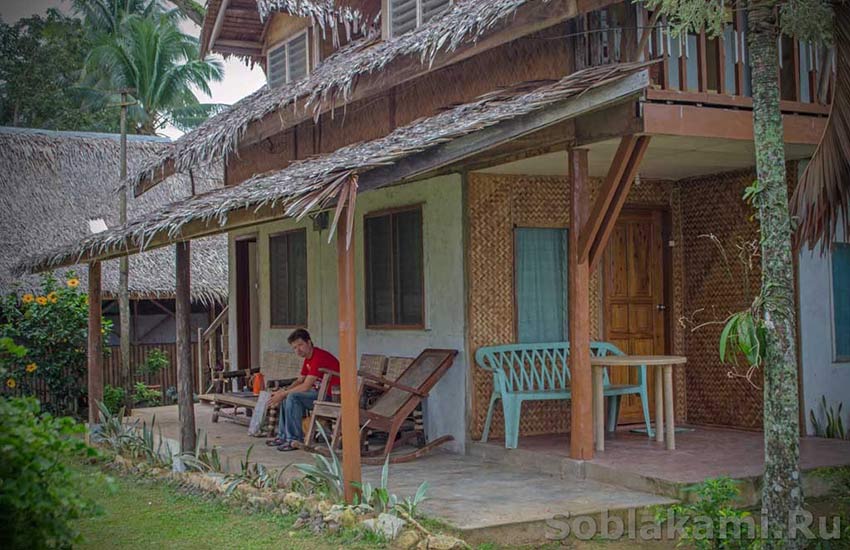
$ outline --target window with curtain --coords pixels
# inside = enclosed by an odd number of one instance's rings
[[[850,361],[850,243],[834,243],[832,253],[832,293],[834,313],[833,332],[835,357],[835,361]]]
[[[306,230],[302,229],[270,236],[269,241],[270,284],[270,321],[272,326],[285,327],[304,327],[307,323],[307,261]]]
[[[366,293],[366,326],[374,328],[412,328],[424,326],[424,306],[422,216],[421,206],[368,216],[364,219],[364,241],[366,269],[365,279]]]
[[[567,340],[567,229],[517,228],[515,232],[515,276],[517,339],[519,343],[558,342]]]

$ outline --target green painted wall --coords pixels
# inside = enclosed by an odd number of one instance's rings
[[[426,404],[425,420],[429,438],[451,433],[456,440],[446,446],[457,452],[464,452],[466,433],[468,363],[464,347],[465,325],[462,206],[462,185],[460,175],[450,175],[411,184],[363,193],[357,197],[355,237],[357,307],[358,353],[414,357],[426,347],[457,349],[460,353],[452,367],[433,391]],[[422,204],[425,299],[425,330],[366,330],[365,325],[364,259],[363,254],[363,216],[370,212],[416,204]],[[308,328],[316,344],[334,353],[338,351],[337,286],[337,256],[335,239],[328,245],[328,230],[314,232],[310,218],[297,222],[289,219],[230,233],[231,354],[235,362],[236,339],[235,324],[234,240],[242,236],[255,235],[258,243],[259,276],[258,301],[260,308],[260,352],[289,350],[286,338],[291,328],[270,328],[269,295],[269,235],[302,227],[307,228],[308,264]]]

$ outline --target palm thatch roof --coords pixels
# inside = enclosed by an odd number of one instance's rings
[[[167,150],[137,171],[132,179],[133,184],[165,174],[166,167],[172,164],[175,172],[184,172],[194,166],[222,158],[233,151],[250,123],[258,121],[267,115],[293,106],[301,98],[318,113],[327,101],[338,97],[349,98],[359,76],[379,72],[395,59],[410,56],[412,62],[431,63],[439,51],[453,51],[465,43],[474,42],[496,26],[504,22],[522,6],[533,0],[457,0],[451,7],[411,32],[383,41],[372,38],[362,38],[347,45],[325,60],[311,73],[304,78],[287,86],[272,88],[265,86],[210,119],[193,131],[182,136]],[[542,5],[551,0],[536,0]]]
[[[338,207],[347,202],[353,204],[358,178],[373,170],[397,163],[404,158],[506,121],[536,112],[563,101],[576,98],[590,90],[615,83],[645,69],[645,62],[595,67],[574,73],[558,81],[532,82],[489,93],[470,103],[458,106],[428,118],[421,119],[372,141],[346,146],[326,155],[297,162],[282,170],[255,176],[236,186],[223,188],[176,202],[126,224],[44,253],[31,256],[17,266],[19,270],[38,271],[75,263],[85,256],[98,257],[126,254],[126,250],[145,250],[156,240],[159,245],[186,237],[182,233],[188,224],[223,232],[229,216],[241,213],[250,216],[264,207],[279,210],[281,216],[297,217],[337,202]]]
[[[839,227],[843,227],[844,235],[850,237],[850,2],[834,2],[835,13],[836,75],[829,119],[820,143],[802,175],[791,201],[791,213],[798,221],[796,241],[814,248],[820,243],[820,250],[826,250],[837,236]]]
[[[29,292],[40,288],[41,277],[30,275],[16,277],[11,269],[23,256],[46,251],[61,243],[71,243],[90,235],[89,220],[102,218],[109,227],[118,226],[118,196],[114,193],[119,180],[119,136],[110,134],[60,132],[0,127],[0,279],[0,292]],[[199,240],[197,246],[202,252],[193,255],[192,276],[192,298],[202,302],[223,301],[227,293],[227,246],[225,236]],[[163,249],[140,254],[130,260],[130,292],[136,298],[173,297],[175,288],[173,251]],[[175,177],[139,199],[128,200],[128,218],[140,217],[172,202],[182,200],[191,195],[191,183],[188,177]],[[128,136],[128,167],[134,168],[160,153],[169,143],[161,138]],[[222,179],[213,170],[199,170],[193,178],[199,192],[219,187]],[[118,287],[118,261],[104,263],[103,291],[115,295]],[[86,269],[77,273],[85,282]],[[64,270],[56,274],[64,278],[67,274]]]

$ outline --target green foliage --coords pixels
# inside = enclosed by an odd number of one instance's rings
[[[129,88],[135,104],[128,109],[128,118],[136,133],[153,134],[170,123],[183,130],[194,127],[225,107],[217,104],[201,104],[195,95],[193,88],[210,95],[209,82],[222,80],[222,63],[212,58],[199,59],[199,48],[197,39],[180,31],[173,12],[156,12],[144,15],[134,14],[125,15],[118,24],[118,32],[103,33],[87,57],[81,89],[85,91],[89,105],[102,106],[118,101],[117,91]]]
[[[752,367],[758,367],[763,363],[766,346],[766,330],[761,320],[751,309],[732,314],[727,320],[719,338],[719,352],[721,360],[725,363],[737,364],[739,355],[743,355],[748,365]]]
[[[671,36],[678,36],[682,33],[697,32],[704,28],[711,38],[722,34],[724,25],[731,21],[734,5],[729,2],[707,2],[703,0],[637,0],[652,11],[660,10],[667,18]],[[832,6],[828,0],[786,0],[777,2],[780,12],[781,29],[783,33],[801,40],[817,43],[831,43],[833,33],[832,22],[834,17]]]
[[[330,459],[318,453],[314,454],[315,464],[295,464],[297,468],[305,474],[305,480],[314,490],[336,502],[342,501],[344,492],[344,480],[341,464],[336,453],[329,443],[329,439],[321,424],[317,424],[321,435],[328,448]]]
[[[168,366],[170,362],[168,354],[161,350],[155,348],[150,350],[146,356],[143,364],[139,367],[138,372],[144,375],[155,375]]]
[[[104,388],[103,403],[104,405],[111,413],[116,414],[123,406],[126,395],[124,388],[111,386],[107,384]]]
[[[88,299],[79,289],[79,280],[70,275],[67,281],[60,283],[50,273],[43,277],[42,286],[37,295],[25,294],[20,298],[12,293],[0,299],[0,338],[10,338],[16,346],[23,346],[27,350],[25,355],[0,353],[0,371],[6,371],[4,383],[7,388],[26,395],[35,395],[37,386],[41,386],[42,406],[54,415],[78,415],[83,411],[86,392],[85,374],[87,361]],[[105,342],[111,327],[111,321],[104,319],[102,334]]]
[[[689,503],[672,505],[668,508],[657,508],[656,513],[656,521],[661,522],[669,521],[685,523],[677,546],[701,549],[755,549],[761,547],[761,540],[758,535],[758,527],[750,513],[733,507],[741,492],[734,480],[725,477],[707,479],[701,483],[685,489],[694,495]]]
[[[134,397],[136,405],[143,405],[153,407],[161,405],[162,398],[161,393],[157,390],[150,389],[147,385],[142,382],[137,382],[134,386]]]
[[[65,16],[54,9],[50,9],[44,14],[22,19],[11,25],[0,22],[0,125],[42,128],[59,130],[118,131],[118,113],[85,108],[74,87],[80,76],[86,56],[93,46],[92,40],[79,20]]]
[[[209,448],[206,434],[198,430],[195,449],[192,453],[183,453],[180,458],[187,469],[202,472],[222,472],[223,469],[220,456],[216,447]]]
[[[825,418],[822,424],[816,416],[814,410],[810,410],[810,419],[817,437],[842,439],[849,438],[843,423],[842,414],[843,403],[839,403],[836,411],[832,406],[828,406],[825,396],[822,396],[821,407]]]
[[[80,494],[85,481],[78,473],[66,464],[69,457],[96,456],[96,451],[86,445],[79,436],[85,429],[70,418],[56,418],[40,411],[38,402],[31,398],[0,398],[0,497],[0,514],[4,527],[0,536],[0,546],[7,548],[59,548],[68,547],[79,539],[73,520],[95,513],[97,509],[94,502]]]
[[[291,464],[288,465],[281,469],[273,470],[260,463],[254,463],[250,461],[250,456],[254,445],[250,445],[246,452],[245,459],[240,462],[240,473],[227,475],[225,479],[226,485],[225,494],[229,495],[233,493],[237,486],[241,484],[246,483],[255,488],[262,489],[277,489],[279,485],[279,481],[282,475]],[[221,471],[220,462],[217,469]],[[213,454],[218,452],[213,448]]]

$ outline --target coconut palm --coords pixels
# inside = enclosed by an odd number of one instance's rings
[[[169,123],[182,130],[194,127],[222,109],[223,105],[199,103],[193,88],[210,95],[209,82],[222,80],[223,73],[222,62],[211,58],[199,59],[198,39],[179,31],[171,11],[156,15],[128,15],[121,21],[119,32],[114,35],[105,35],[87,57],[83,85],[89,100],[103,104],[114,102],[116,93],[123,89],[129,90],[135,104],[128,111],[128,119],[138,133],[154,134]]]
[[[75,14],[82,18],[88,31],[93,34],[100,35],[118,35],[121,30],[121,26],[126,18],[131,15],[138,15],[146,18],[161,15],[165,13],[156,0],[72,0],[72,8]]]

